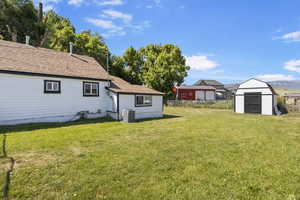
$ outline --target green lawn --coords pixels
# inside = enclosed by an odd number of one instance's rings
[[[276,93],[282,96],[283,96],[287,93],[299,93],[300,91],[300,90],[294,89],[289,89],[279,88],[275,88]]]
[[[146,121],[130,124],[102,120],[77,122],[64,124],[46,124],[18,126],[14,128],[0,128],[1,133],[6,133],[6,148],[7,156],[16,160],[9,187],[9,199],[71,200],[76,199],[143,200],[152,199],[184,200],[189,199],[201,200],[218,199],[258,199],[265,200],[274,199],[295,200],[300,198],[300,115],[292,114],[281,116],[266,116],[234,114],[230,111],[188,108],[166,108],[165,113],[169,115],[163,119]],[[9,167],[11,161],[7,158],[0,158],[0,183],[2,187],[7,182],[5,174]],[[5,134],[0,134],[0,145]],[[1,144],[0,153],[0,157],[3,153]]]

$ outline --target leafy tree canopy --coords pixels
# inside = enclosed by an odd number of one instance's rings
[[[187,72],[190,68],[185,64],[185,59],[181,52],[180,48],[174,45],[170,44],[164,45],[150,45],[140,50],[142,52],[144,59],[144,65],[142,71],[142,75],[144,84],[149,87],[165,93],[166,97],[172,97],[172,87],[176,85],[180,85],[184,82],[184,78],[187,76]]]
[[[107,57],[110,54],[108,48],[104,42],[99,34],[92,34],[90,30],[86,31],[84,31],[80,33],[75,35],[75,44],[74,42],[75,53],[87,55],[93,57],[105,68],[106,68],[107,63]]]
[[[127,49],[122,57],[115,57],[112,66],[116,69],[122,72],[122,78],[133,84],[143,84],[149,87],[165,93],[167,98],[172,96],[172,87],[176,85],[180,85],[184,82],[184,78],[187,76],[187,72],[190,68],[186,66],[185,59],[181,52],[180,48],[176,46],[171,44],[161,45],[153,45],[153,44],[137,50],[131,47]]]
[[[25,35],[30,35],[34,44],[37,42],[39,35],[39,30],[41,26],[38,22],[37,10],[35,9],[32,0],[0,0],[0,34],[3,38],[7,40],[11,40],[17,42],[24,42],[25,38]]]

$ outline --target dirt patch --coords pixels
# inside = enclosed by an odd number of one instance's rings
[[[85,148],[78,145],[71,145],[70,147],[69,145],[69,149],[73,154],[75,156],[80,156],[85,154],[91,152],[88,148]]]
[[[15,155],[14,157],[16,161],[15,163],[15,167],[16,169],[21,168],[37,166],[45,166],[51,163],[59,161],[59,157],[51,154],[42,153],[30,152],[28,153],[24,153]]]
[[[6,158],[1,158],[0,161],[0,169],[4,171],[6,171],[10,169],[10,160]]]

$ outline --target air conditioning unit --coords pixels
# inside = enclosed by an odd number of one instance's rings
[[[135,111],[130,109],[124,109],[122,112],[122,116],[123,122],[125,122],[130,123],[135,122]]]

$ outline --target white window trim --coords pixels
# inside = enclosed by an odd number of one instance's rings
[[[153,100],[153,99],[152,95],[135,95],[135,107],[148,107],[152,106]],[[143,97],[143,104],[138,104],[137,101],[137,97],[138,97],[141,96]],[[150,97],[151,100],[150,103],[145,103],[145,99],[146,97]]]
[[[56,80],[44,80],[44,93],[61,93],[61,82]],[[48,84],[51,84],[51,89],[48,88]],[[54,89],[54,85],[57,84],[57,89]]]
[[[95,97],[99,96],[99,83],[97,82],[83,82],[83,96],[88,97]],[[90,93],[86,93],[85,87],[87,86],[85,85],[90,85]],[[93,86],[96,86],[96,93],[93,93]]]

